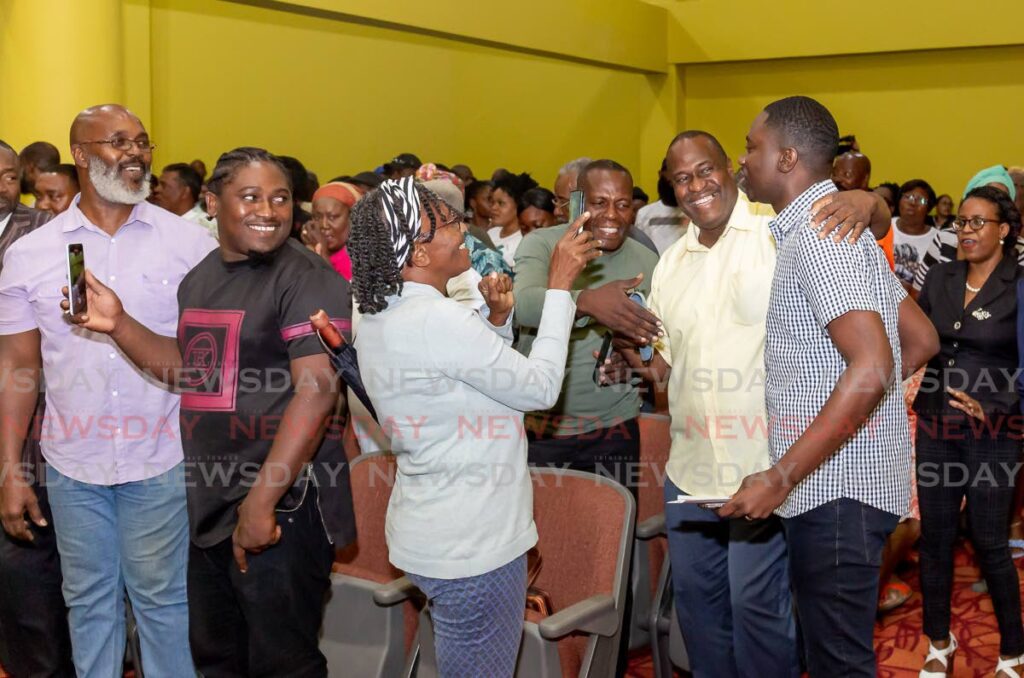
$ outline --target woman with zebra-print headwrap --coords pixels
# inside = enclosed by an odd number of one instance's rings
[[[411,178],[385,182],[353,207],[351,249],[354,298],[363,316],[355,341],[362,380],[385,431],[389,431],[398,469],[388,511],[386,531],[390,559],[428,597],[434,629],[441,676],[512,676],[522,630],[526,587],[526,552],[537,542],[522,412],[551,408],[560,393],[575,305],[569,291],[577,275],[599,252],[587,231],[577,236],[578,224],[558,244],[552,258],[543,318],[529,358],[511,348],[513,295],[509,276],[489,275],[479,285],[488,308],[478,313],[444,296],[448,281],[470,267],[462,215]]]

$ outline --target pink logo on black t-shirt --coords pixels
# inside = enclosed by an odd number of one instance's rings
[[[181,406],[185,410],[235,412],[238,383],[240,332],[246,311],[223,310],[217,311],[193,309],[185,309],[179,323],[178,341],[182,351],[183,367],[180,382],[183,388]]]

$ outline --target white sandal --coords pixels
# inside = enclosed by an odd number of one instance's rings
[[[943,668],[941,672],[921,670],[919,673],[919,678],[945,678],[951,674],[956,651],[958,648],[958,643],[954,635],[950,633],[950,642],[949,646],[943,649],[936,648],[930,641],[927,657],[924,662],[925,666],[933,660],[937,660],[942,664]],[[997,666],[997,673],[999,669]]]
[[[1021,678],[1022,674],[1016,670],[1016,667],[1024,666],[1024,655],[1011,659],[999,659],[994,674],[995,678],[1000,678],[1004,676],[1011,678]]]

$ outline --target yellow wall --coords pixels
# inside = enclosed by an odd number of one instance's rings
[[[855,132],[875,165],[874,181],[925,176],[941,191],[957,193],[974,170],[993,163],[1024,164],[1020,114],[1024,107],[1024,45],[1024,4],[1019,0],[993,0],[982,22],[962,0],[909,0],[887,14],[890,0],[869,0],[853,14],[836,16],[829,4],[790,0],[685,0],[522,0],[512,4],[458,0],[277,0],[274,11],[249,0],[0,0],[0,79],[13,106],[0,105],[0,135],[18,147],[39,138],[55,142],[64,152],[70,118],[85,105],[118,98],[140,114],[158,144],[155,166],[200,156],[211,165],[219,152],[240,144],[255,144],[300,157],[324,179],[377,166],[398,152],[413,151],[426,161],[467,162],[483,177],[499,165],[531,172],[547,186],[562,162],[580,155],[613,157],[629,166],[650,193],[668,139],[685,127],[709,128],[736,155],[751,119],[768,101],[799,92],[817,97],[832,109],[845,133]],[[35,48],[56,41],[66,47],[60,53]],[[934,49],[956,45],[992,45],[967,49]]]
[[[938,193],[947,192],[958,199],[967,180],[977,170],[993,164],[1024,164],[1024,47],[993,48],[697,65],[682,67],[687,98],[679,127],[705,128],[718,136],[733,157],[742,151],[744,137],[751,121],[769,101],[794,94],[805,94],[820,100],[834,113],[843,134],[855,133],[863,150],[873,162],[872,183],[921,177],[932,183]]]
[[[301,158],[323,179],[373,168],[400,152],[413,151],[425,161],[469,163],[479,175],[487,175],[499,165],[517,171],[528,170],[549,187],[560,164],[577,156],[611,157],[644,174],[651,187],[658,167],[641,167],[642,136],[650,124],[669,133],[673,120],[651,116],[668,76],[658,76],[561,60],[400,31],[232,3],[203,0],[154,0],[152,4],[152,130],[159,147],[155,164],[203,157],[209,165],[220,151],[242,144],[260,145]]]
[[[1024,44],[1024,4],[1019,0],[987,0],[983,3],[954,0],[865,0],[845,4],[834,1],[784,0],[675,0],[659,3],[670,11],[668,57],[672,63],[693,63],[890,52]]]
[[[70,123],[76,113],[90,104],[125,101],[125,89],[123,85],[121,30],[124,14],[121,0],[91,0],[87,3],[64,0],[34,0],[30,2],[0,0],[0,78],[4,94],[0,96],[0,137],[18,149],[31,142],[43,139],[55,144],[65,158],[70,157],[68,147]],[[94,40],[97,35],[110,35],[110,40]],[[46,21],[43,17],[59,17],[61,21]]]

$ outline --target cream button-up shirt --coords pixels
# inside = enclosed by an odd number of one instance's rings
[[[667,475],[680,490],[694,496],[727,496],[735,492],[744,476],[769,467],[768,423],[765,400],[764,356],[768,302],[776,260],[776,246],[768,226],[774,214],[769,206],[751,203],[741,191],[722,237],[710,249],[698,243],[699,228],[693,227],[663,255],[653,274],[650,303],[651,310],[663,321],[666,336],[655,346],[671,368],[668,387],[672,439]]]

